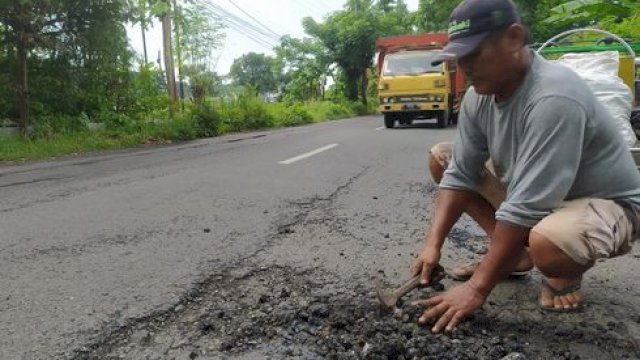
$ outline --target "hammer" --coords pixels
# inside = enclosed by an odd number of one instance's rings
[[[376,292],[380,304],[384,309],[393,310],[396,306],[398,300],[411,291],[421,286],[421,274],[417,274],[396,289],[383,288],[379,282]],[[434,270],[431,277],[431,283],[427,286],[432,286],[440,282],[445,276],[444,268],[439,264]]]

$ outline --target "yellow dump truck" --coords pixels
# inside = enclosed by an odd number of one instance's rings
[[[377,40],[379,78],[378,89],[380,104],[380,111],[384,117],[384,123],[387,128],[393,128],[396,122],[402,125],[409,125],[416,119],[425,119],[436,118],[438,127],[443,128],[450,123],[456,123],[458,108],[465,91],[465,85],[464,74],[457,70],[455,62],[445,62],[436,66],[431,65],[431,61],[442,49],[448,40],[448,33],[431,33],[431,34],[411,35],[381,38]]]

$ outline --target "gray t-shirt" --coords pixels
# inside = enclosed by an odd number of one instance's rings
[[[486,161],[490,158],[493,162],[499,179],[506,189],[506,199],[496,211],[497,220],[531,228],[565,200],[589,197],[611,199],[636,212],[640,209],[640,174],[612,116],[599,102],[583,80],[566,66],[552,63],[532,52],[533,60],[522,84],[510,99],[496,104],[494,96],[478,95],[473,88],[469,89],[462,104],[452,161],[440,184],[441,188],[476,190]]]

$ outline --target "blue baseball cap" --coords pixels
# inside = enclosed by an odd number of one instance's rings
[[[449,36],[449,40],[442,53],[433,60],[432,65],[437,65],[446,60],[456,60],[465,56],[473,52],[478,46],[491,32],[504,29],[515,23],[521,23],[521,18],[516,6],[512,0],[465,0],[455,8],[450,17],[448,32]]]

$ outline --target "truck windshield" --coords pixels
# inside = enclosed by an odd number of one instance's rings
[[[442,71],[443,65],[441,64],[434,66],[431,65],[431,60],[439,53],[431,51],[406,51],[391,54],[386,57],[383,71],[383,75],[387,76],[404,75],[417,75],[427,73],[438,73]]]

